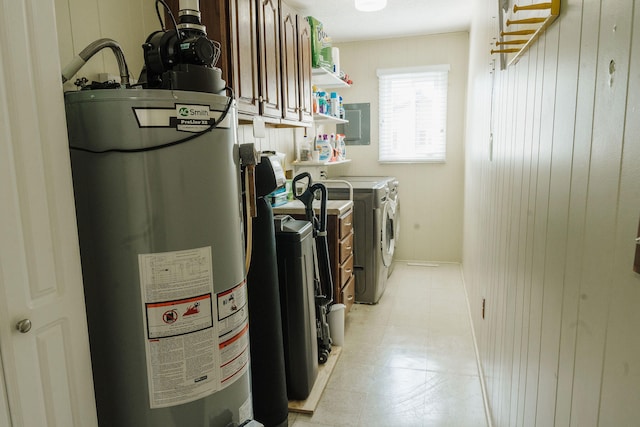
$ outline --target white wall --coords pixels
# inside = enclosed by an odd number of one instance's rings
[[[329,174],[396,176],[400,180],[401,228],[396,258],[406,260],[452,261],[460,262],[462,251],[462,224],[464,157],[463,148],[468,59],[468,33],[463,32],[447,34],[338,44],[340,51],[340,66],[354,81],[353,87],[339,91],[346,103],[371,103],[371,146],[347,146],[347,156],[353,160],[348,165],[330,168]],[[406,67],[450,63],[447,138],[447,162],[443,164],[402,164],[394,165],[378,163],[378,83],[375,69],[382,68]]]
[[[129,67],[131,77],[137,79],[144,63],[142,45],[150,33],[161,28],[155,11],[154,0],[112,0],[108,1],[92,0],[55,0],[56,19],[61,65],[65,66],[83,49],[90,43],[101,38],[110,38],[119,43],[123,50]],[[76,76],[65,85],[65,90],[71,90],[75,88],[72,81],[81,76],[85,76],[90,80],[97,77],[98,73],[107,72],[119,77],[117,64],[112,53],[107,48],[89,60]]]
[[[253,135],[253,125],[240,124],[238,134],[238,139],[240,143],[254,143],[257,151],[274,151],[286,154],[285,165],[285,170],[293,170],[292,162],[295,160],[295,144],[303,140],[305,128],[267,128],[265,138],[255,138]],[[307,131],[311,134],[312,128]]]
[[[640,141],[640,10],[632,2],[563,0],[561,16],[517,64],[495,74],[494,160],[489,155],[491,82],[489,48],[495,34],[498,2],[494,0],[478,0],[470,40],[470,66],[466,164],[463,267],[491,410],[496,426],[636,426],[640,417],[640,309],[640,277],[632,271],[640,206]],[[486,298],[486,319],[481,318],[482,298]]]

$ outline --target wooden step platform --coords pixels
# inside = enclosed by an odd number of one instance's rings
[[[318,375],[311,392],[306,400],[302,401],[289,401],[289,411],[292,412],[308,414],[313,414],[316,409],[323,392],[332,374],[338,359],[341,353],[341,347],[333,346],[332,350],[326,363],[322,365],[319,365]]]

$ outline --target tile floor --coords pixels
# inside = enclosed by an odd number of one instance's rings
[[[427,426],[478,427],[487,426],[460,266],[456,264],[440,264],[434,267],[397,263],[387,285],[386,291],[377,305],[354,305],[347,317],[343,350],[314,415],[289,414],[290,427],[316,427],[369,426],[400,427]]]

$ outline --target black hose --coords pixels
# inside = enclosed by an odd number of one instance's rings
[[[177,23],[173,14],[170,8],[164,0],[156,0],[155,5],[157,16],[160,22],[161,27],[163,31],[167,31],[163,21],[158,7],[158,3],[162,4],[169,16],[172,22],[178,38],[178,40],[181,40],[181,35],[178,29]]]

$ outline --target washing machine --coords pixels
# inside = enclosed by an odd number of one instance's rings
[[[389,177],[342,176],[326,182],[330,199],[349,199],[350,191],[348,187],[336,181],[347,181],[352,187],[353,192],[354,214],[353,224],[354,230],[354,249],[355,301],[359,303],[376,304],[385,290],[389,269],[392,265],[395,248],[395,236],[397,232],[394,215],[397,211],[397,179]]]
[[[388,195],[388,199],[390,207],[390,218],[391,224],[387,224],[391,227],[392,233],[393,252],[395,255],[395,249],[397,246],[400,233],[400,209],[399,186],[399,181],[394,177],[385,177],[388,178],[387,184],[389,189]],[[391,262],[388,268],[388,276],[390,276],[393,270],[395,264]]]

